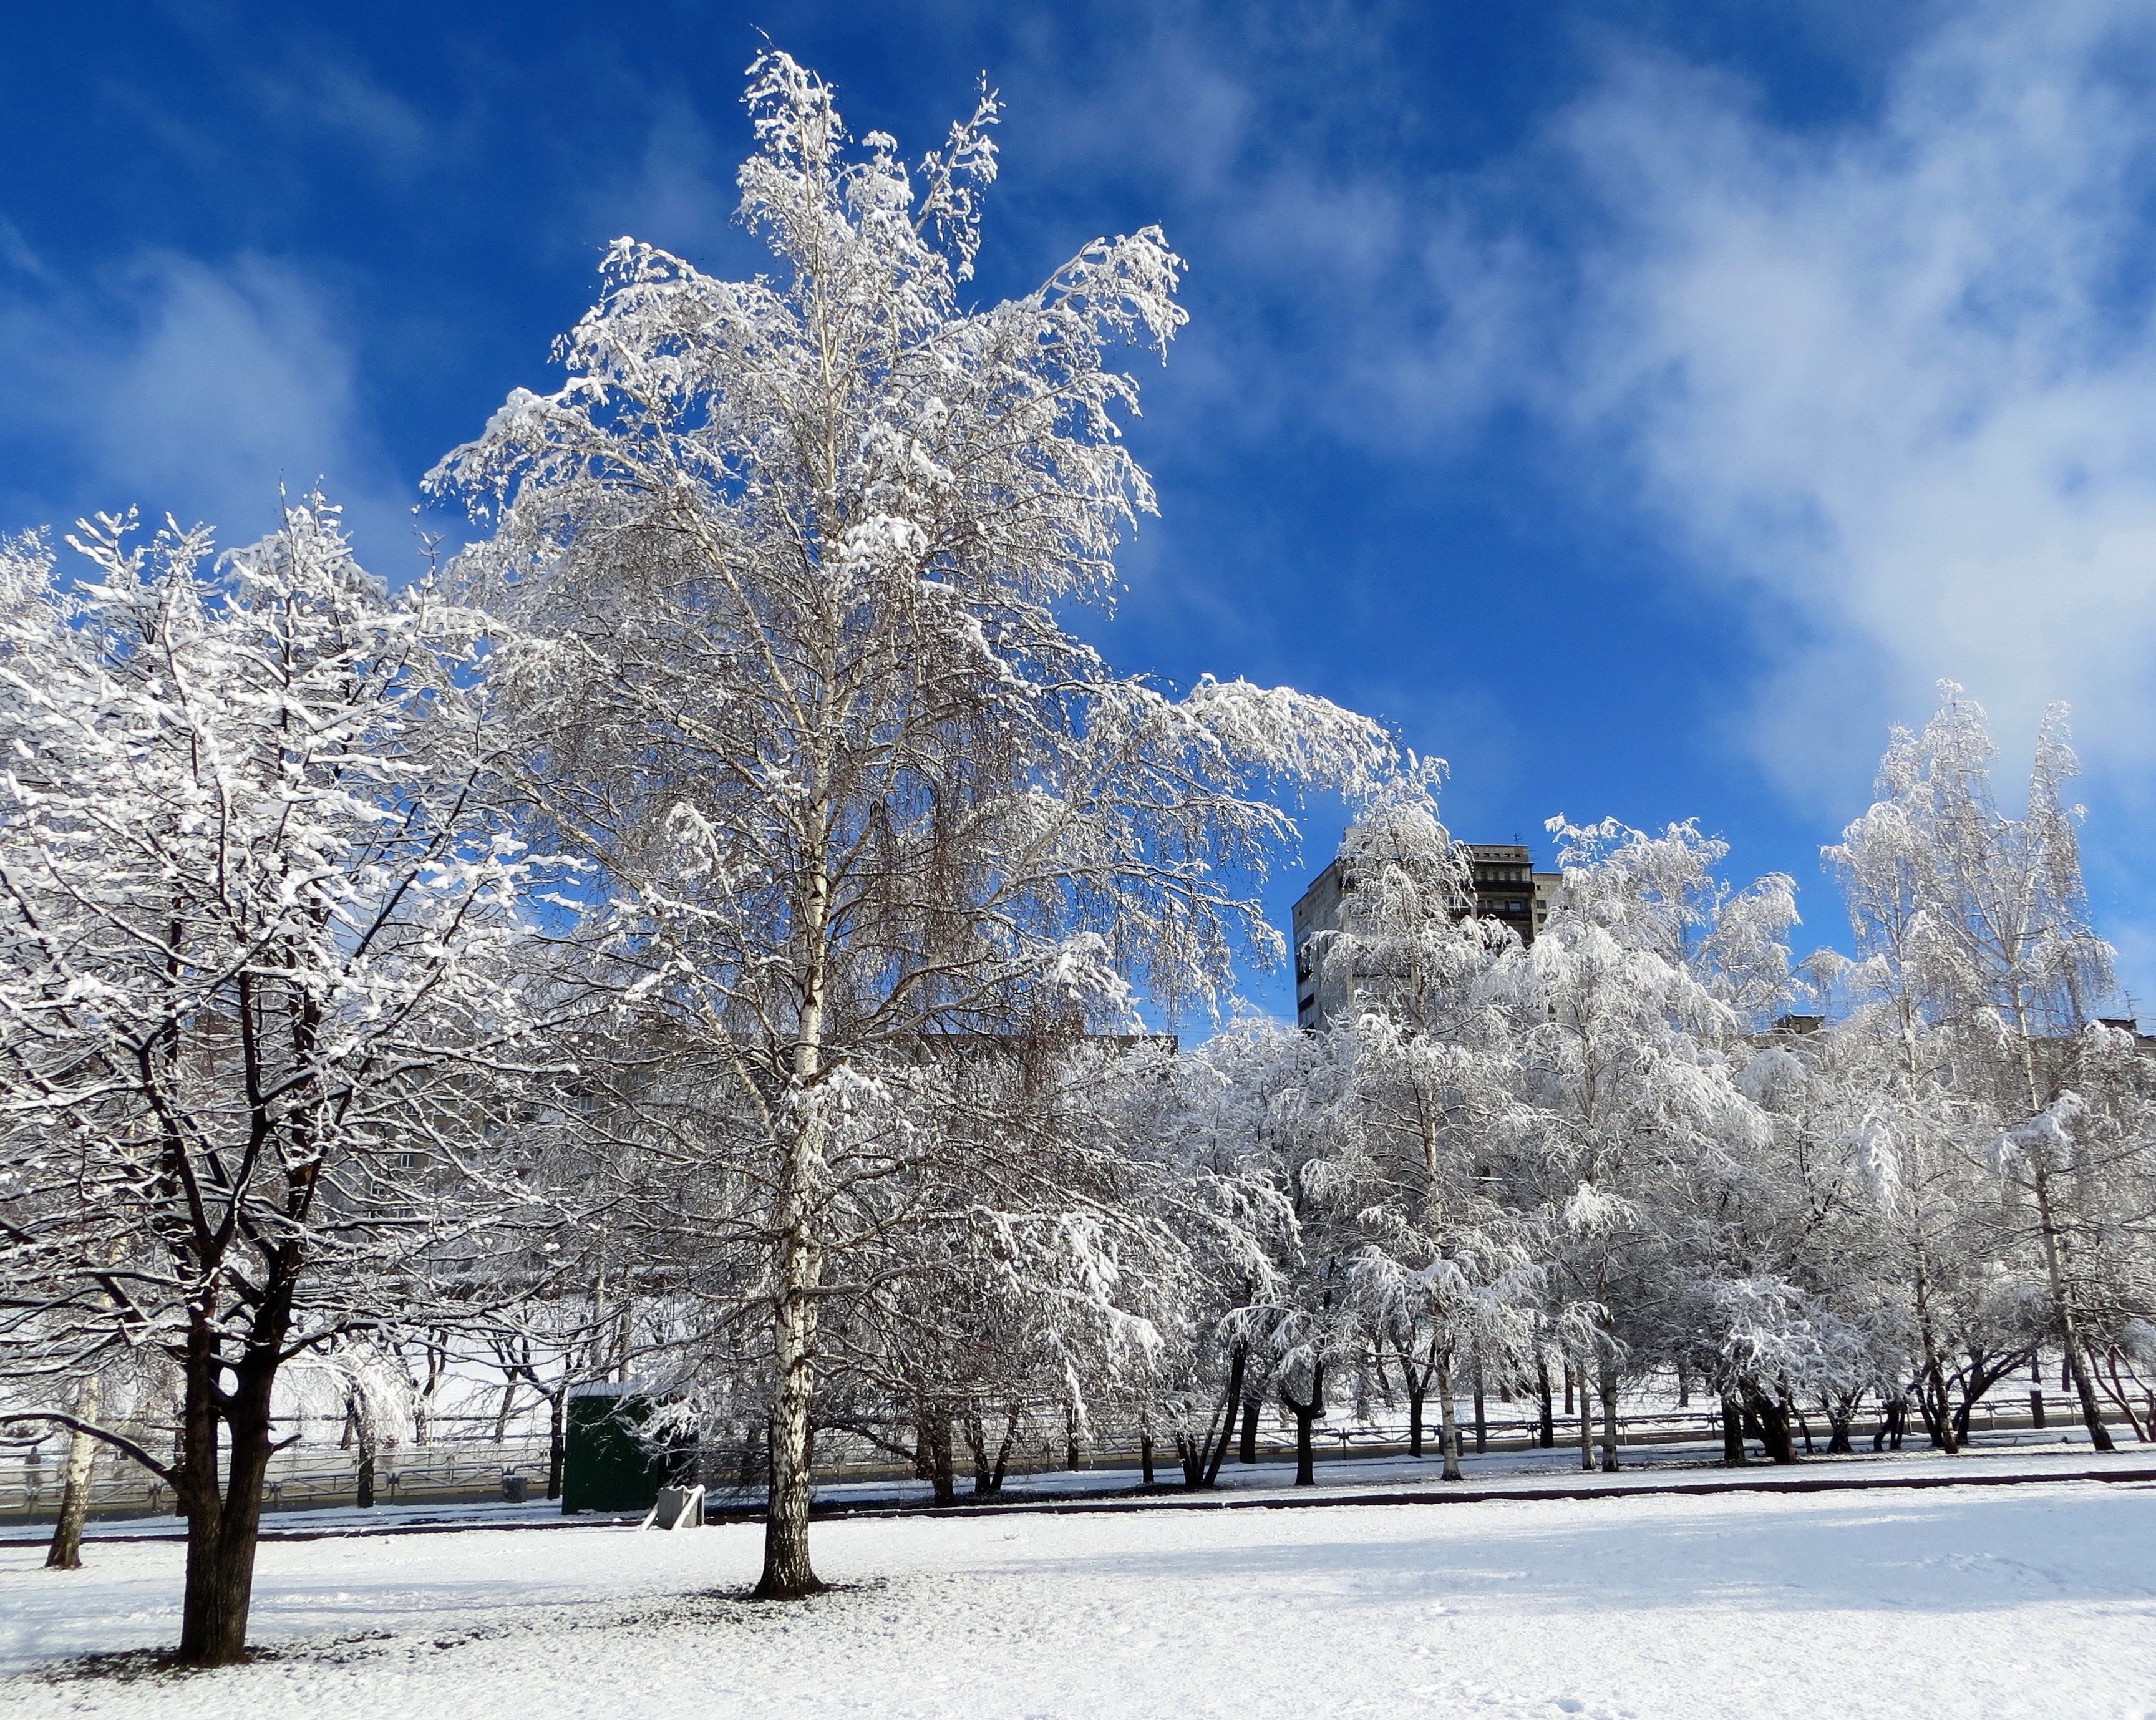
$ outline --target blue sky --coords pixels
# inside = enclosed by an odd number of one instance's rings
[[[2156,9],[2146,5],[1092,4],[150,6],[87,3],[11,17],[0,124],[0,526],[12,530],[136,501],[253,536],[274,510],[275,485],[324,480],[349,506],[369,563],[393,578],[409,563],[417,477],[517,385],[546,386],[547,345],[587,305],[603,244],[628,232],[728,273],[757,266],[729,212],[747,133],[737,98],[759,28],[837,83],[851,125],[931,147],[984,69],[1007,103],[981,290],[1023,291],[1089,237],[1158,221],[1188,260],[1190,328],[1146,387],[1132,445],[1156,476],[1163,511],[1127,549],[1122,611],[1093,629],[1121,667],[1289,682],[1386,718],[1409,746],[1452,762],[1448,819],[1471,839],[1539,839],[1544,817],[1697,818],[1732,843],[1732,870],[1793,872],[1814,939],[1840,935],[1816,848],[1861,809],[1889,723],[1921,721],[1945,675],[1990,706],[2011,773],[2048,699],[2074,703],[2097,918],[2145,1012],[2156,1014],[2156,911],[2146,885],[2156,815]],[[1314,809],[1309,861],[1329,855],[1337,810]]]

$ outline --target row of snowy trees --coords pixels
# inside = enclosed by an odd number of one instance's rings
[[[470,505],[479,537],[436,577],[393,594],[357,567],[331,505],[307,497],[262,544],[217,557],[205,533],[85,526],[70,570],[30,537],[1,556],[0,1407],[14,1434],[100,1441],[163,1478],[189,1522],[182,1656],[213,1664],[243,1652],[263,1481],[298,1383],[367,1413],[400,1350],[495,1355],[545,1387],[633,1373],[666,1409],[654,1431],[732,1438],[768,1483],[763,1595],[813,1593],[807,1508],[816,1435],[844,1430],[989,1493],[1031,1429],[1132,1438],[1202,1485],[1270,1398],[1302,1431],[1353,1397],[1435,1402],[1453,1473],[1460,1382],[1547,1392],[1553,1368],[1612,1419],[1622,1382],[1677,1367],[1783,1443],[1795,1409],[1912,1399],[1937,1430],[2040,1343],[2067,1354],[2092,1419],[2144,1353],[2148,1173],[2142,1065],[2127,1037],[2086,1023],[2107,978],[2081,909],[2061,737],[2047,737],[2026,819],[1990,806],[1980,724],[1964,703],[1891,756],[1883,799],[1838,849],[1864,959],[1789,971],[1788,881],[1727,891],[1698,833],[1564,828],[1565,900],[1532,949],[1468,913],[1469,877],[1435,811],[1434,766],[1399,761],[1378,727],[1317,699],[1206,678],[1180,698],[1108,668],[1064,618],[1111,596],[1116,536],[1152,499],[1117,425],[1136,396],[1120,357],[1173,336],[1178,263],[1158,231],[1089,244],[1024,298],[969,307],[993,100],[912,169],[880,133],[851,149],[825,86],[777,53],[753,69],[742,217],[772,249],[771,275],[731,283],[624,239],[547,395],[519,393],[431,480]],[[1142,1001],[1199,1020],[1225,1004],[1237,958],[1281,953],[1255,897],[1293,825],[1278,803],[1312,787],[1353,795],[1348,922],[1329,949],[1358,1005],[1317,1035],[1242,1020],[1183,1055],[1142,1032]],[[1800,983],[1831,999],[1820,1033],[1774,1032]]]
[[[562,388],[515,396],[430,481],[468,502],[480,534],[441,578],[393,595],[356,567],[331,506],[309,497],[266,542],[217,559],[206,533],[103,521],[71,540],[89,568],[58,570],[38,538],[8,548],[0,640],[9,793],[0,839],[0,1367],[17,1435],[62,1427],[119,1449],[170,1485],[190,1525],[182,1658],[213,1664],[244,1651],[255,1534],[281,1379],[414,1335],[643,1362],[690,1411],[757,1425],[771,1477],[764,1594],[812,1592],[806,1517],[812,1436],[827,1389],[912,1396],[924,1426],[972,1430],[978,1379],[1086,1381],[1096,1358],[1158,1347],[1138,1287],[1210,1217],[1175,1173],[1091,1121],[1100,1092],[1039,1048],[1135,1017],[1135,999],[1209,1008],[1240,953],[1276,954],[1255,889],[1290,824],[1279,793],[1368,781],[1390,755],[1377,727],[1316,699],[1206,679],[1180,699],[1110,670],[1061,618],[1111,595],[1116,535],[1152,498],[1116,424],[1136,395],[1118,356],[1173,336],[1178,261],[1156,230],[1086,244],[1030,295],[978,310],[963,301],[994,162],[993,97],[911,170],[880,133],[853,149],[824,85],[776,52],[752,68],[740,218],[771,247],[773,274],[732,284],[628,239],[608,255],[602,300],[561,344]],[[91,1391],[125,1357],[180,1406],[153,1440]]]
[[[1471,914],[1468,862],[1437,819],[1432,773],[1405,775],[1374,798],[1342,851],[1343,924],[1322,950],[1353,1002],[1314,1035],[1252,1024],[1186,1059],[1245,1148],[1238,1168],[1274,1187],[1294,1209],[1294,1242],[1279,1276],[1225,1317],[1250,1353],[1221,1389],[1249,1394],[1258,1360],[1305,1430],[1328,1371],[1408,1402],[1418,1429],[1425,1393],[1439,1400],[1448,1475],[1458,1474],[1457,1381],[1541,1399],[1548,1430],[1553,1368],[1577,1386],[1584,1458],[1591,1404],[1602,1406],[1601,1462],[1614,1468],[1620,1386],[1655,1376],[1717,1393],[1737,1456],[1748,1425],[1777,1458],[1793,1461],[1792,1424],[1816,1420],[1841,1450],[1861,1404],[1890,1418],[1913,1409],[1937,1446],[1957,1450],[1984,1394],[2044,1353],[2061,1358],[2094,1445],[2111,1448],[2107,1417],[2147,1440],[2156,1362],[2156,1073],[2130,1029],[2093,1016],[2110,986],[2107,950],[2089,929],[2066,783],[2074,768],[2057,712],[2041,736],[2025,816],[2007,818],[1993,800],[1983,713],[1949,686],[1946,706],[1921,734],[1898,734],[1881,768],[1878,802],[1825,853],[1847,899],[1858,959],[1824,953],[1791,968],[1792,885],[1779,875],[1732,891],[1714,875],[1724,848],[1685,824],[1660,834],[1555,824],[1565,885],[1533,945]]]

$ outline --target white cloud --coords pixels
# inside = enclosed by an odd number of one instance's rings
[[[140,260],[113,294],[31,295],[0,301],[0,370],[13,378],[13,415],[0,432],[14,447],[6,526],[67,523],[84,510],[138,505],[151,520],[165,513],[212,522],[225,543],[245,542],[275,525],[280,485],[302,491],[318,481],[345,507],[364,555],[385,575],[399,578],[412,566],[411,495],[366,429],[352,344],[342,336],[332,299],[295,269],[263,259],[243,258],[220,270],[190,258],[162,254]]]
[[[1776,666],[1755,703],[1756,744],[1787,783],[1810,795],[1845,785],[1892,716],[1908,717],[1940,675],[1963,680],[1991,706],[2004,732],[2026,731],[2046,700],[2071,699],[2088,752],[2111,768],[2145,766],[2156,749],[2156,337],[2145,288],[2134,285],[2156,239],[2146,211],[2156,113],[2118,72],[2145,59],[2150,42],[2112,8],[2071,4],[1965,12],[1902,61],[1875,118],[1828,135],[1798,136],[1773,124],[1729,81],[1658,59],[1633,59],[1564,117],[1555,142],[1588,190],[1598,238],[1579,256],[1558,362],[1533,368],[1528,388],[1552,418],[1623,451],[1646,503],[1676,528],[1701,571],[1751,603]]]

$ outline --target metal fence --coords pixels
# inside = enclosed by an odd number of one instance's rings
[[[534,1494],[543,1489],[550,1456],[547,1440],[526,1438],[382,1450],[375,1457],[375,1490],[379,1503],[421,1503],[501,1497],[503,1475],[516,1472],[530,1479]],[[273,1454],[265,1486],[266,1509],[318,1508],[356,1503],[359,1469],[358,1452],[351,1448],[302,1444]],[[0,1454],[0,1522],[49,1519],[57,1511],[64,1476],[49,1446],[35,1460],[22,1451]],[[100,1452],[93,1473],[90,1512],[95,1517],[151,1516],[173,1510],[170,1490],[136,1464]]]
[[[551,1451],[547,1437],[526,1435],[495,1443],[484,1438],[380,1450],[374,1468],[377,1503],[419,1504],[501,1497],[505,1475],[523,1476],[531,1498],[543,1494]],[[354,1505],[359,1468],[357,1450],[324,1442],[296,1444],[272,1456],[264,1506],[272,1511]],[[49,1520],[58,1510],[64,1447],[54,1440],[36,1452],[0,1450],[0,1522]],[[94,1517],[151,1516],[173,1510],[169,1490],[136,1464],[100,1450],[93,1475],[90,1510]],[[1640,1408],[1618,1418],[1620,1446],[1720,1443],[1719,1407],[1710,1402],[1696,1407]],[[826,1483],[911,1478],[911,1466],[857,1435],[834,1429],[819,1436],[817,1479]],[[1336,1415],[1317,1426],[1316,1445],[1320,1457],[1377,1456],[1406,1451],[1405,1420],[1396,1415],[1380,1423]],[[729,1499],[760,1493],[765,1473],[752,1447],[709,1443],[697,1450],[698,1478]],[[1539,1405],[1517,1400],[1488,1406],[1483,1425],[1487,1451],[1522,1451],[1539,1443]],[[1013,1477],[1065,1467],[1060,1418],[1025,1428],[1014,1448],[1008,1471]],[[1970,1430],[1979,1436],[2026,1430],[2034,1425],[2027,1394],[2019,1393],[1976,1409]],[[1136,1467],[1140,1459],[1136,1440],[1118,1437],[1083,1445],[1086,1467]],[[1259,1455],[1276,1460],[1293,1453],[1294,1430],[1267,1415],[1259,1429]],[[2080,1426],[2078,1404],[2068,1397],[2046,1394],[2046,1425],[2061,1432]],[[1577,1446],[1579,1422],[1558,1412],[1553,1430],[1558,1448]],[[1866,1450],[1881,1423],[1876,1413],[1857,1417],[1851,1435]],[[1425,1452],[1436,1452],[1440,1426],[1434,1404],[1424,1429]],[[1920,1420],[1912,1415],[1904,1425],[1904,1446],[1926,1442]],[[1810,1424],[1815,1448],[1824,1451],[1830,1432],[1822,1419]],[[1462,1448],[1473,1450],[1473,1422],[1461,1415]],[[1157,1462],[1172,1463],[1172,1450],[1165,1440],[1156,1450]],[[957,1453],[963,1485],[971,1455]],[[1598,1411],[1591,1435],[1599,1445],[1603,1429]]]

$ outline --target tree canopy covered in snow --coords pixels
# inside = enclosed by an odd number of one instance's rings
[[[1115,552],[1155,498],[1125,439],[1138,390],[1124,366],[1173,341],[1182,264],[1158,229],[1083,243],[1030,294],[983,305],[969,295],[1000,108],[993,93],[914,164],[881,132],[851,140],[826,85],[775,49],[751,67],[739,217],[771,254],[768,273],[731,282],[630,238],[613,245],[551,393],[520,390],[429,478],[480,529],[444,572],[393,596],[357,567],[331,503],[307,496],[264,542],[218,556],[207,529],[84,524],[64,572],[38,536],[0,547],[0,1418],[74,1435],[69,1496],[100,1440],[168,1484],[190,1527],[183,1656],[238,1657],[270,1454],[297,1403],[344,1414],[363,1455],[418,1426],[439,1373],[475,1356],[552,1407],[586,1384],[648,1400],[647,1435],[765,1492],[764,1595],[815,1592],[808,1514],[819,1440],[909,1463],[941,1499],[994,1497],[1022,1444],[1129,1443],[1204,1487],[1270,1407],[1311,1479],[1319,1426],[1402,1412],[1415,1456],[1434,1399],[1445,1477],[1466,1473],[1460,1400],[1494,1392],[1576,1412],[1581,1462],[1618,1466],[1620,1394],[1662,1379],[1789,1462],[1817,1416],[1841,1449],[1863,1404],[1955,1451],[1984,1396],[2015,1370],[2059,1358],[2094,1443],[2156,1436],[2156,1060],[2107,1007],[2111,956],[2088,922],[2064,712],[2046,720],[2023,815],[1999,810],[1984,714],[1954,687],[1924,730],[1892,737],[1871,806],[1824,853],[1849,907],[1856,955],[1794,958],[1794,881],[1725,880],[1726,846],[1697,824],[1550,823],[1563,885],[1531,937],[1481,911],[1472,858],[1440,816],[1443,767],[1326,700],[1208,675],[1182,691],[1113,670],[1078,629],[1116,595]],[[1239,1010],[1235,964],[1282,953],[1258,903],[1310,789],[1350,795],[1337,920],[1311,951],[1343,1006],[1306,1033]]]

